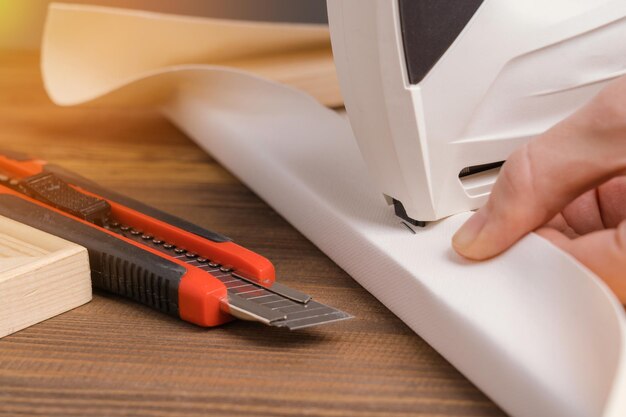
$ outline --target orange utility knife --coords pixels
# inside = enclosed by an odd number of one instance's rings
[[[201,326],[215,326],[229,321],[234,317],[262,322],[267,325],[295,329],[351,318],[349,314],[314,301],[307,295],[275,282],[274,266],[265,258],[236,244],[226,237],[104,188],[58,166],[16,154],[0,153],[0,214],[86,247],[88,251],[94,287],[124,296],[163,312]]]

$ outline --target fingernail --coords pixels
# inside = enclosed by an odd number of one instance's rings
[[[480,209],[469,219],[462,226],[455,234],[452,239],[455,247],[462,250],[470,247],[476,239],[486,223],[487,217]]]

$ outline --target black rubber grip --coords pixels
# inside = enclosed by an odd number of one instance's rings
[[[75,185],[109,200],[125,206],[132,209],[191,233],[218,243],[231,241],[231,239],[223,235],[200,227],[187,221],[125,196],[107,189],[88,179],[54,164],[46,164],[43,171],[53,173],[67,182]]]
[[[0,194],[0,215],[4,216],[75,243],[88,249],[93,286],[129,298],[158,310],[178,317],[178,289],[181,280],[186,271],[185,267],[120,239],[94,226],[88,225],[62,214],[38,205],[14,195]]]

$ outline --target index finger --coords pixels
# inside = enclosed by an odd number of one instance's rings
[[[503,166],[488,202],[463,225],[453,238],[453,246],[462,255],[472,259],[485,259],[501,253],[526,234],[546,223],[578,196],[626,170],[626,77],[622,77],[609,85],[590,102],[571,116],[514,152]]]

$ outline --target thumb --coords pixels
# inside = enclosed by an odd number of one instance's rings
[[[626,221],[624,221],[615,229],[608,229],[590,233],[572,240],[554,229],[545,228],[539,229],[537,233],[572,255],[583,264],[605,281],[618,297],[622,303],[626,303]]]
[[[472,259],[485,259],[501,253],[526,234],[546,223],[578,196],[584,192],[598,186],[626,169],[626,99],[626,76],[608,86],[587,105],[542,135],[535,138],[513,153],[503,166],[488,202],[463,225],[453,238],[453,247],[462,255]]]

